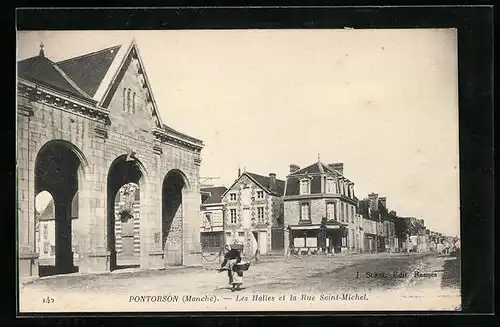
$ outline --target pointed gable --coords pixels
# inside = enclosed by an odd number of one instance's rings
[[[248,172],[243,172],[238,178],[222,195],[221,197],[223,197],[243,178],[247,178],[257,185],[259,187],[266,192],[271,194],[275,196],[283,196],[284,191],[285,187],[285,181],[277,179],[275,181],[275,187],[274,191],[271,187],[271,181],[270,177]]]
[[[45,208],[38,218],[39,221],[46,221],[55,220],[55,206],[54,201],[52,198]]]
[[[109,68],[94,96],[101,106],[107,108],[114,97],[121,96],[124,88],[127,89],[130,83],[137,85],[136,92],[138,97],[137,101],[141,104],[144,110],[149,116],[156,128],[162,129],[163,127],[151,86],[145,70],[145,66],[141,58],[136,42],[132,41],[128,48],[122,46],[119,50],[115,58]],[[131,81],[123,80],[126,76],[127,72],[135,76],[135,80]],[[128,94],[124,96],[128,97]]]
[[[285,182],[281,180],[276,179],[276,181],[275,190],[271,189],[271,182],[270,177],[248,172],[243,173],[247,175],[261,186],[266,191],[272,194],[282,196],[284,191]]]
[[[122,45],[118,45],[91,53],[76,57],[57,62],[57,65],[82,89],[89,95],[93,97],[97,91],[117,54]]]

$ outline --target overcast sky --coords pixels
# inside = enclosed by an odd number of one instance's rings
[[[132,38],[136,39],[164,123],[183,132],[202,139],[206,145],[202,152],[201,175],[221,177],[215,183],[230,186],[236,177],[238,166],[249,171],[265,175],[273,171],[284,180],[292,163],[304,167],[321,159],[323,163],[344,162],[344,175],[354,182],[356,195],[361,199],[371,191],[387,197],[388,206],[400,215],[422,217],[430,229],[453,235],[459,235],[458,146],[458,92],[456,31],[451,29],[416,29],[412,30],[245,30],[221,31],[27,32],[18,33],[18,59],[24,59],[38,54],[40,41],[44,43],[46,57],[56,61],[119,44],[128,44]]]

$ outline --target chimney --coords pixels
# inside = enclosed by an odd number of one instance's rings
[[[300,170],[300,167],[294,164],[292,164],[288,167],[290,167],[290,174],[292,174]]]
[[[276,189],[276,174],[274,173],[269,173],[269,188],[271,191],[275,191]]]
[[[328,164],[328,168],[332,169],[331,170],[339,172],[342,176],[343,174],[343,163],[331,163],[333,164]]]
[[[241,175],[241,170],[238,166],[238,179]]]
[[[387,208],[386,199],[386,197],[380,197],[379,199],[385,208]]]
[[[368,195],[370,206],[370,207],[372,211],[378,211],[378,194],[372,192],[372,193]]]

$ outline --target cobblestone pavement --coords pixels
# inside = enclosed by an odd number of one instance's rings
[[[433,294],[437,292],[450,292],[456,296],[459,292],[459,285],[451,283],[442,283],[445,263],[454,258],[420,254],[395,254],[381,253],[374,254],[327,257],[329,256],[293,257],[286,259],[281,256],[271,257],[262,257],[259,263],[254,262],[244,276],[244,289],[237,293],[242,295],[260,293],[303,293],[368,292],[379,294],[385,292],[400,291],[404,293],[419,292],[426,290]],[[216,272],[220,265],[218,258],[206,256],[204,268],[177,268],[155,271],[140,271],[126,270],[100,275],[69,275],[43,278],[23,285],[20,292],[21,298],[27,295],[30,299],[43,294],[67,296],[72,295],[91,298],[95,295],[127,298],[131,294],[143,295],[178,294],[186,293],[195,294],[213,294],[221,296],[230,294],[227,274]],[[421,276],[415,276],[416,271],[420,272]],[[431,274],[426,277],[422,274]]]

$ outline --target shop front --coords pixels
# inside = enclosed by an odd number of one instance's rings
[[[297,225],[289,226],[289,238],[290,242],[289,246],[292,254],[310,254],[333,253],[340,253],[345,252],[341,249],[347,249],[347,235],[348,231],[345,224],[335,221],[333,222],[327,222],[326,224],[304,225]]]

